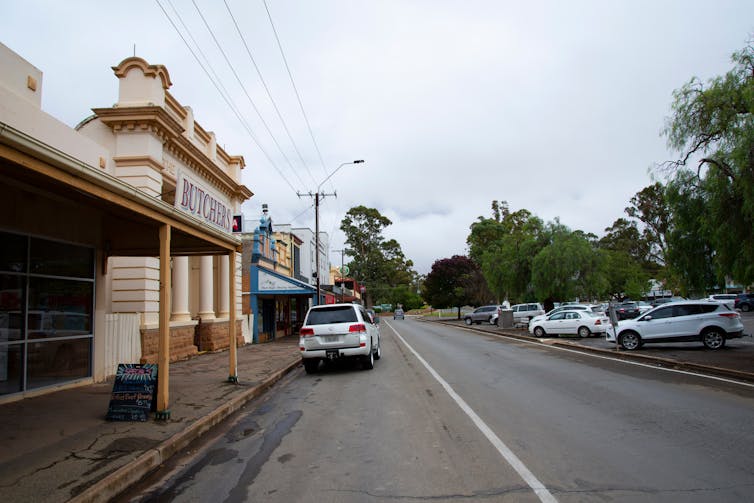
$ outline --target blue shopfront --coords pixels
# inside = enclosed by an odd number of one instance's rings
[[[262,267],[257,264],[252,264],[250,271],[250,302],[251,312],[254,316],[252,334],[254,343],[270,341],[281,337],[297,334],[307,310],[315,295],[315,288],[311,285]]]

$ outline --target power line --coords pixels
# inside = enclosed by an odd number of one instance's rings
[[[300,177],[281,147],[261,113],[246,88],[222,47],[201,11],[195,0],[191,1],[216,45],[243,91],[266,130],[293,173],[302,185],[306,185]]]
[[[218,84],[213,78],[172,19],[159,0],[155,0],[158,5],[166,17],[199,65],[205,73],[213,85],[234,114],[248,134],[271,165],[291,189],[293,192],[297,192],[295,188],[262,146],[254,134],[233,103],[231,98],[225,96]]]
[[[291,134],[289,129],[281,113],[253,56],[245,38],[226,0],[223,0],[226,8],[232,20],[237,32],[256,71],[264,88],[291,143],[302,164],[308,173],[313,182],[316,183],[314,177]]]
[[[319,158],[324,174],[327,175],[327,170],[308,118],[306,113],[299,93],[289,66],[270,12],[266,0],[263,0],[267,15],[283,60],[293,88],[297,98],[300,109],[304,118],[311,138]]]

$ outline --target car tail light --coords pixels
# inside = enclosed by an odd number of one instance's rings
[[[740,318],[740,314],[739,313],[729,312],[725,312],[723,313],[718,313],[718,315],[723,317],[730,318]]]
[[[310,337],[314,336],[314,329],[309,327],[302,327],[300,330],[300,336],[305,337]]]
[[[602,323],[601,319],[597,319],[595,322],[595,325],[601,325]]]
[[[359,324],[353,324],[349,326],[349,332],[353,333],[354,332],[359,332],[357,333],[366,332],[366,328],[365,324],[361,323],[357,323]]]

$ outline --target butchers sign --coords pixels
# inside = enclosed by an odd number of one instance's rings
[[[208,187],[192,177],[181,169],[177,175],[175,206],[182,211],[190,214],[212,225],[230,233],[233,215],[228,198],[222,198],[212,191]]]

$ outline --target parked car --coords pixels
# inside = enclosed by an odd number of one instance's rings
[[[553,309],[545,314],[536,316],[530,319],[530,327],[532,323],[533,323],[544,319],[559,312],[566,310],[581,310],[586,311],[599,312],[604,311],[600,305],[592,304],[570,304],[570,303],[566,305],[561,305]]]
[[[529,324],[529,330],[535,337],[542,337],[549,334],[555,335],[566,334],[575,334],[583,338],[593,335],[604,334],[610,322],[609,318],[602,312],[594,312],[590,310],[578,310],[566,309],[547,316],[536,321],[532,320]]]
[[[676,302],[684,300],[688,300],[684,298],[675,296],[677,297],[661,297],[653,298],[653,299],[650,303],[653,307],[657,307],[659,305],[668,303],[672,302]]]
[[[723,304],[706,300],[697,301],[681,301],[663,304],[634,319],[619,321],[616,330],[610,325],[607,330],[606,339],[615,343],[616,339],[625,350],[634,350],[640,348],[644,343],[700,341],[709,349],[719,349],[723,347],[727,339],[743,337],[743,326],[740,315]]]
[[[615,306],[615,310],[618,320],[622,320],[635,318],[640,315],[640,311],[638,303],[630,301],[628,302],[623,302]]]
[[[398,308],[394,311],[394,312],[393,316],[395,321],[396,320],[399,319],[403,320],[404,318],[404,312],[402,309]]]
[[[514,324],[519,323],[527,323],[534,317],[545,314],[545,311],[543,307],[540,303],[526,303],[524,304],[518,304],[511,306],[513,313],[513,318]]]
[[[736,294],[713,294],[708,297],[708,300],[710,300],[724,304],[733,310],[735,307],[735,300],[737,296]]]
[[[472,325],[473,323],[480,324],[483,322],[488,322],[492,323],[493,316],[497,315],[498,305],[488,305],[476,308],[473,312],[469,313],[464,316],[464,322],[468,325]]]
[[[315,372],[318,368],[320,361],[329,361],[347,358],[361,360],[364,369],[373,369],[375,360],[381,359],[380,329],[371,319],[362,305],[347,303],[344,304],[325,304],[311,307],[307,313],[300,331],[299,345],[303,364],[307,373]]]
[[[376,324],[378,324],[380,320],[374,309],[366,309],[367,313],[371,318],[372,321]]]
[[[739,309],[744,312],[750,312],[754,306],[754,293],[742,293],[737,295],[734,301],[734,308]]]
[[[645,301],[638,301],[637,303],[639,310],[639,314],[642,314],[646,312],[654,307],[649,303]]]

